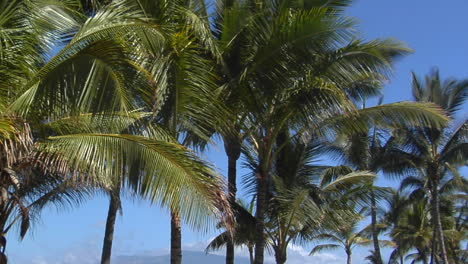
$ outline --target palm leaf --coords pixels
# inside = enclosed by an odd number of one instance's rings
[[[318,253],[325,250],[332,250],[340,248],[342,246],[335,244],[323,244],[321,245],[315,246],[309,254],[310,255],[315,255],[313,254]]]
[[[186,148],[174,143],[170,143],[137,136],[112,134],[78,134],[53,137],[44,146],[44,151],[67,158],[71,168],[76,168],[80,176],[101,182],[107,182],[114,177],[122,177],[135,191],[164,206],[174,208],[180,208],[181,214],[191,226],[199,228],[206,227],[206,224],[214,214],[220,217],[225,213],[229,219],[231,214],[223,190],[223,181],[206,163],[202,161]],[[231,227],[228,221],[227,227]]]

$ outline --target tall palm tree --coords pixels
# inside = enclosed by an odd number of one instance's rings
[[[399,44],[391,41],[372,41],[368,43],[351,40],[355,37],[351,34],[352,20],[342,16],[343,9],[349,2],[320,1],[223,1],[214,20],[214,33],[220,44],[223,59],[220,67],[222,86],[226,88],[228,106],[232,105],[234,109],[234,118],[231,133],[225,136],[225,145],[236,151],[228,153],[230,168],[234,168],[238,155],[237,151],[244,138],[249,137],[256,147],[261,147],[262,170],[258,174],[260,180],[257,203],[258,233],[263,232],[266,203],[265,193],[271,181],[270,174],[272,149],[280,132],[293,128],[301,129],[298,120],[302,118],[302,124],[320,126],[322,120],[339,112],[354,109],[346,99],[346,95],[356,98],[369,94],[375,94],[375,88],[387,72],[393,58],[408,51]],[[256,247],[256,263],[263,263],[264,238],[259,235]],[[232,248],[228,247],[227,263],[232,263]],[[383,116],[378,117],[377,109],[372,109],[373,117],[383,121]],[[232,174],[230,186],[235,186],[234,170],[229,169]],[[368,65],[369,72],[355,65]],[[399,112],[404,114],[409,105],[405,104],[392,107],[405,106],[405,110]],[[334,88],[336,96],[329,97]],[[354,125],[348,121],[348,127]],[[337,120],[334,125],[341,125]]]
[[[365,230],[357,231],[357,226],[364,216],[354,218],[349,219],[348,223],[336,228],[337,229],[327,230],[313,237],[312,239],[317,240],[324,240],[330,243],[322,244],[318,245],[313,248],[310,254],[314,254],[324,250],[341,248],[345,248],[344,249],[347,255],[347,264],[352,264],[352,251],[354,247],[359,245],[364,246],[371,244],[372,240],[367,238],[365,235]]]
[[[108,183],[114,178],[120,178],[141,194],[164,205],[180,209],[182,217],[186,218],[189,224],[200,227],[208,218],[193,219],[194,214],[202,215],[210,212],[230,210],[226,203],[204,211],[204,207],[213,201],[226,201],[221,192],[223,185],[212,169],[191,151],[179,145],[166,133],[142,133],[140,137],[133,133],[123,134],[116,131],[76,129],[71,133],[59,133],[42,126],[61,120],[68,120],[66,128],[73,125],[79,115],[85,113],[95,122],[105,116],[126,115],[149,99],[163,101],[160,97],[149,96],[153,82],[143,70],[146,56],[135,51],[154,49],[165,40],[162,29],[151,24],[139,6],[132,1],[117,1],[95,13],[90,19],[82,15],[79,3],[75,1],[32,1],[3,1],[2,20],[4,24],[2,38],[2,59],[0,65],[2,103],[9,107],[7,111],[16,112],[33,125],[33,134],[40,136],[42,151],[63,158],[69,167],[74,168],[76,176]],[[53,57],[53,49],[61,45],[65,46]],[[194,191],[190,201],[180,196]],[[9,30],[16,32],[13,38],[6,34]]]
[[[445,238],[444,244],[447,244],[447,257],[450,262],[457,263],[460,261],[459,251],[460,243],[464,236],[463,225],[459,222],[461,218],[456,218],[454,203],[460,196],[463,197],[463,192],[466,192],[468,185],[468,181],[454,173],[451,178],[447,175],[441,180],[439,188],[441,222]],[[426,207],[430,207],[430,191],[427,187],[429,183],[427,177],[420,175],[416,176],[407,176],[401,183],[401,188],[403,190],[410,189],[409,199],[415,203],[427,203]],[[434,251],[436,247],[436,235],[433,230],[433,236],[431,241],[432,245],[431,251]],[[433,218],[431,217],[427,221],[428,223],[433,222]],[[400,207],[400,213],[404,211]]]
[[[349,134],[342,134],[337,136],[333,142],[328,144],[327,150],[337,158],[349,165],[358,170],[367,170],[377,174],[378,172],[382,171],[390,173],[395,173],[410,167],[401,160],[405,157],[403,152],[396,147],[395,139],[386,129],[378,128],[374,126],[368,126],[365,131]],[[378,215],[377,198],[375,194],[376,187],[373,182],[369,187],[370,193],[369,206],[371,218],[371,227],[373,243],[373,262],[383,264],[378,237],[380,232],[378,225]],[[395,124],[398,126],[401,124]]]
[[[408,208],[400,212],[398,222],[391,232],[390,236],[396,241],[400,250],[399,254],[401,256],[412,248],[416,249],[416,253],[412,253],[407,255],[406,259],[413,259],[413,263],[418,262],[428,263],[433,241],[432,240],[432,234],[429,221],[430,221],[430,211],[424,201],[420,201],[410,205]]]
[[[440,209],[441,198],[440,197],[441,185],[447,177],[455,172],[459,166],[464,166],[468,157],[468,121],[464,120],[461,125],[457,125],[446,126],[439,128],[402,129],[398,132],[403,136],[402,146],[411,157],[412,162],[418,166],[420,176],[425,178],[427,183],[427,194],[431,204],[432,222],[434,230],[435,247],[432,252],[431,263],[440,255],[442,263],[449,263],[442,225]],[[468,81],[462,80],[449,79],[445,81],[441,81],[438,70],[434,70],[431,74],[426,76],[424,84],[413,72],[412,86],[414,99],[418,102],[432,102],[443,108],[449,116],[454,117],[456,113],[463,105],[468,96]]]
[[[240,102],[234,98],[243,98],[240,104],[241,112],[235,113],[239,126],[234,126],[236,132],[244,132],[256,142],[263,142],[262,159],[262,171],[257,200],[258,233],[264,228],[265,194],[271,178],[267,174],[271,165],[271,149],[278,131],[286,130],[286,120],[299,117],[318,119],[319,113],[332,114],[330,109],[320,104],[341,101],[336,97],[332,98],[325,96],[309,96],[313,92],[326,94],[327,89],[338,89],[337,83],[359,94],[364,91],[363,86],[345,86],[351,83],[371,84],[378,79],[379,57],[389,59],[394,54],[406,51],[394,43],[386,42],[374,42],[370,43],[354,42],[348,43],[352,38],[350,30],[352,21],[340,16],[341,8],[332,3],[319,2],[273,1],[248,1],[242,2],[224,1],[233,4],[218,15],[215,25],[215,33],[220,42],[223,59],[222,72],[224,87],[228,88],[228,94],[235,106]],[[259,235],[256,247],[256,263],[263,263],[264,238]],[[371,72],[363,72],[355,67],[346,68],[342,65],[357,65],[350,62],[368,62],[373,64]],[[345,69],[351,70],[353,74],[336,74]],[[239,133],[233,133],[237,142],[246,136],[238,137]],[[379,56],[368,57],[371,53]],[[295,84],[291,89],[291,83]]]
[[[174,138],[187,145],[203,146],[208,142],[211,129],[218,127],[217,123],[221,123],[225,116],[223,111],[218,107],[215,90],[214,76],[211,72],[211,59],[219,56],[214,45],[204,4],[204,1],[137,1],[147,17],[156,25],[165,25],[168,29],[166,34],[167,40],[163,47],[156,46],[149,51],[150,57],[144,62],[154,78],[155,88],[152,92],[152,100],[147,102],[148,111],[160,110],[155,115],[155,121],[165,126]],[[180,264],[182,260],[181,235],[181,220],[177,208],[173,208],[171,215],[171,263]],[[166,97],[163,102],[159,99]]]
[[[241,201],[238,203],[231,204],[233,205],[233,210],[236,220],[235,228],[232,230],[232,234],[230,231],[226,231],[215,237],[208,245],[205,250],[207,252],[217,250],[232,243],[235,246],[246,246],[249,252],[249,256],[250,264],[254,264],[254,252],[255,238],[256,236],[255,231],[255,227],[254,206],[254,199],[248,204],[246,204]]]
[[[367,190],[363,184],[375,176],[369,172],[356,172],[346,167],[335,167],[319,166],[314,164],[321,149],[319,145],[314,142],[309,142],[303,138],[293,138],[288,140],[279,146],[275,146],[275,159],[271,174],[273,178],[272,184],[268,191],[269,207],[266,212],[266,226],[264,232],[268,240],[267,244],[275,253],[276,263],[283,264],[287,259],[287,249],[290,244],[299,241],[309,241],[311,236],[322,228],[331,228],[342,224],[341,220],[353,214],[345,209],[351,200],[359,200],[359,196],[365,195]],[[246,184],[253,194],[256,190],[257,181],[253,175],[259,171],[259,154],[252,150],[245,154],[248,159],[248,165],[252,175],[246,175]]]

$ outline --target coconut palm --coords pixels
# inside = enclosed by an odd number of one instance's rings
[[[301,241],[309,241],[311,236],[322,228],[330,228],[341,225],[343,220],[353,214],[342,208],[347,208],[350,201],[362,200],[367,192],[364,183],[372,179],[374,175],[365,171],[357,172],[345,167],[335,167],[319,166],[314,164],[321,149],[318,144],[299,138],[286,140],[281,146],[276,146],[275,160],[271,174],[273,178],[272,184],[268,191],[269,207],[266,212],[267,220],[265,230],[265,235],[268,239],[269,247],[273,249],[277,263],[285,263],[287,259],[287,249],[290,243],[301,243]],[[255,192],[257,183],[252,176],[258,172],[259,155],[252,151],[247,154],[251,175],[246,175],[246,185],[250,187],[251,192]]]
[[[347,263],[350,264],[352,263],[352,251],[355,247],[359,245],[364,246],[371,244],[372,240],[367,238],[365,235],[365,230],[361,231],[357,231],[357,226],[364,216],[349,219],[347,224],[344,224],[340,227],[336,227],[335,229],[327,230],[311,238],[315,240],[320,240],[329,242],[330,243],[322,244],[318,245],[313,248],[310,254],[312,255],[321,251],[331,249],[344,248],[347,255]]]
[[[419,178],[426,182],[426,194],[432,206],[432,222],[434,230],[435,247],[433,251],[432,259],[439,256],[435,253],[440,251],[440,256],[442,263],[449,263],[448,258],[441,218],[440,208],[441,198],[440,199],[441,185],[447,180],[446,178],[455,173],[459,166],[465,166],[468,155],[467,151],[468,141],[468,121],[464,120],[460,125],[453,125],[440,128],[401,129],[399,132],[403,136],[402,147],[411,157],[412,162],[417,165],[420,173]],[[431,102],[435,103],[444,109],[451,117],[455,117],[456,113],[462,106],[468,95],[468,81],[462,80],[449,79],[445,81],[441,81],[438,71],[434,70],[431,74],[426,76],[424,84],[414,73],[412,83],[413,91],[413,95],[416,101],[421,102]]]
[[[72,1],[12,1],[3,3],[2,15],[4,24],[2,38],[3,45],[0,72],[2,76],[2,102],[9,107],[9,111],[19,113],[32,125],[34,134],[41,143],[41,151],[48,152],[51,157],[61,157],[68,166],[73,168],[75,176],[107,183],[119,178],[141,194],[163,205],[180,209],[182,217],[186,218],[189,224],[199,227],[207,220],[191,218],[192,213],[203,215],[215,208],[203,212],[208,196],[201,197],[209,193],[213,194],[213,200],[226,201],[220,192],[223,185],[212,169],[191,151],[177,144],[166,134],[130,133],[124,134],[113,131],[75,131],[71,133],[58,133],[46,126],[57,121],[68,120],[68,127],[81,114],[86,113],[96,121],[106,116],[127,115],[135,108],[150,100],[163,101],[143,91],[152,87],[148,72],[143,72],[144,56],[138,50],[161,44],[164,40],[161,28],[149,23],[141,8],[129,1],[118,1],[97,12],[89,19],[80,13],[79,3]],[[191,187],[194,195],[202,199],[186,199],[179,194],[190,192]],[[60,45],[64,47],[54,56],[53,49]],[[17,33],[11,36],[5,34],[9,30]],[[229,209],[226,203],[217,209]],[[187,189],[182,183],[192,186]]]
[[[455,221],[460,220],[456,218],[454,203],[457,199],[457,197],[463,197],[463,192],[467,190],[468,182],[464,179],[455,174],[451,178],[447,174],[441,181],[439,188],[440,206],[441,222],[445,238],[444,244],[447,244],[447,257],[451,263],[459,263],[460,259],[459,254],[460,243],[463,239],[464,235],[462,224]],[[408,176],[401,183],[401,189],[403,190],[410,189],[409,199],[421,203],[426,203],[429,208],[430,202],[429,204],[430,191],[427,187],[428,183],[428,179],[426,177],[418,176]],[[432,251],[434,251],[436,246],[436,236],[433,230],[433,237],[431,241],[432,245]],[[432,221],[432,217],[428,218]]]
[[[225,87],[229,88],[229,95],[236,99],[238,94],[244,98],[239,109],[243,111],[236,114],[243,123],[234,130],[247,132],[250,137],[254,131],[257,142],[265,142],[264,171],[262,175],[262,184],[259,184],[259,194],[257,202],[258,233],[263,227],[265,200],[264,194],[270,178],[265,174],[269,169],[269,150],[275,141],[271,136],[285,128],[284,120],[288,120],[293,114],[293,110],[308,103],[309,109],[319,111],[317,106],[326,99],[308,96],[306,92],[300,93],[299,87],[305,87],[302,81],[309,71],[311,77],[308,81],[314,80],[316,85],[318,79],[325,82],[330,78],[336,81],[345,79],[353,75],[331,76],[336,72],[332,68],[341,67],[344,62],[361,56],[365,60],[364,53],[352,53],[360,56],[334,57],[335,52],[326,49],[350,36],[346,30],[352,21],[344,19],[334,21],[338,24],[324,22],[337,17],[330,12],[336,7],[324,7],[317,9],[305,8],[287,1],[282,5],[277,5],[276,1],[247,1],[234,3],[231,8],[224,11],[215,25],[215,33],[220,41],[225,61],[223,72]],[[256,248],[257,263],[263,263],[263,253],[264,239],[260,235]],[[312,32],[327,32],[322,37],[330,40],[329,46],[311,44],[319,35]],[[345,47],[346,50],[373,49],[376,43],[367,46],[357,42]],[[314,67],[317,71],[319,66],[325,69],[319,72],[323,79],[314,76]],[[356,78],[366,75],[354,68]],[[291,103],[293,98],[302,99],[302,104]],[[286,93],[285,87],[291,87],[291,83],[297,84]],[[244,137],[235,136],[234,141]],[[265,135],[261,131],[266,131],[270,135]],[[238,101],[232,99],[235,106]],[[286,102],[278,106],[277,102]],[[340,32],[333,30],[340,27]],[[291,111],[283,111],[291,107]],[[312,89],[313,84],[307,88]]]
[[[373,41],[369,42],[353,41],[355,37],[350,30],[353,24],[352,20],[342,16],[343,7],[347,6],[348,2],[324,1],[222,1],[221,7],[216,14],[214,26],[214,33],[219,42],[223,60],[220,69],[222,86],[226,88],[227,105],[234,105],[234,119],[229,133],[223,136],[228,150],[229,164],[233,169],[238,157],[238,148],[244,138],[249,137],[249,141],[262,148],[259,152],[262,156],[262,169],[259,173],[260,180],[257,203],[258,233],[263,229],[266,204],[265,193],[271,181],[269,174],[272,158],[272,148],[280,132],[293,128],[300,130],[299,119],[304,124],[320,127],[323,119],[354,108],[347,97],[359,98],[367,94],[375,94],[379,83],[384,77],[393,58],[408,51],[398,43],[393,41]],[[256,247],[256,263],[263,263],[264,238],[259,235]],[[232,247],[228,248],[227,263],[232,263]],[[235,186],[234,170],[230,168],[231,176],[230,186]],[[378,109],[371,109],[373,117],[382,120],[383,116],[378,117]],[[348,125],[358,129],[358,125],[348,121]],[[337,118],[333,123],[336,127],[341,125]],[[399,113],[407,114],[408,107],[403,111]],[[370,67],[355,67],[364,64]],[[393,105],[395,108],[408,105]]]
[[[254,262],[254,252],[255,238],[256,236],[255,231],[255,227],[254,206],[254,200],[247,204],[241,201],[233,204],[233,212],[236,219],[235,227],[232,232],[226,231],[222,233],[213,239],[208,245],[205,250],[207,252],[218,250],[223,247],[231,243],[236,246],[244,246],[248,248],[249,254],[249,259],[251,264],[255,263]]]
[[[383,222],[385,226],[385,230],[394,230],[398,224],[401,216],[405,211],[410,203],[410,199],[402,195],[398,192],[394,192],[391,198],[392,199],[388,199],[388,210],[384,214],[384,218]],[[403,243],[402,241],[398,241],[395,237],[393,237],[394,249],[390,255],[388,264],[403,264],[404,262],[403,258],[412,246],[407,243]]]
[[[430,211],[425,202],[423,200],[410,205],[407,209],[401,212],[397,224],[393,229],[390,235],[397,244],[400,249],[399,255],[401,255],[412,248],[416,249],[416,253],[412,253],[406,256],[406,259],[413,259],[413,263],[422,262],[427,264],[429,258],[432,246],[432,234],[430,224]]]
[[[51,161],[45,158],[34,142],[30,128],[28,124],[20,123],[21,120],[2,117],[2,125],[12,126],[13,130],[2,128],[3,136],[0,142],[1,148],[1,158],[0,191],[1,195],[0,208],[0,214],[1,244],[0,263],[7,263],[5,252],[7,243],[6,236],[13,227],[18,226],[20,238],[24,238],[32,222],[40,216],[41,209],[50,204],[54,204],[58,206],[73,206],[79,204],[93,193],[93,188],[70,177],[66,177],[68,170],[59,159]]]
[[[377,174],[381,171],[394,174],[405,169],[408,169],[410,165],[405,163],[405,153],[397,148],[396,143],[396,139],[385,129],[379,129],[372,125],[372,128],[368,127],[366,132],[359,132],[346,135],[346,134],[338,135],[333,142],[328,143],[327,149],[334,157],[358,170],[367,170]],[[373,243],[373,262],[383,264],[378,239],[380,231],[378,227],[378,212],[377,199],[375,195],[376,186],[372,183],[369,187],[370,193],[369,206],[371,218],[371,227]]]
[[[154,78],[155,88],[151,93],[151,100],[147,102],[148,111],[156,111],[154,122],[165,126],[172,136],[187,145],[203,146],[207,144],[212,129],[217,127],[226,115],[218,106],[215,92],[214,75],[209,71],[212,67],[210,58],[215,58],[219,56],[214,45],[203,1],[137,1],[139,5],[147,17],[151,19],[154,25],[165,25],[168,29],[166,33],[167,40],[164,46],[156,46],[148,51],[150,56],[145,60],[145,66]],[[181,236],[181,219],[176,207],[171,213],[171,263],[181,263],[182,259]]]
[[[267,248],[274,252],[277,263],[285,263],[287,259],[287,247],[292,243],[301,243],[306,241],[321,228],[341,225],[341,220],[353,214],[349,211],[343,210],[342,207],[347,207],[350,200],[358,200],[359,196],[364,196],[367,192],[362,183],[372,178],[375,175],[364,172],[353,172],[349,167],[336,167],[319,166],[314,164],[320,151],[319,145],[296,138],[281,146],[277,146],[278,156],[274,166],[272,186],[268,193],[270,207],[267,211],[266,225],[264,235],[267,239]],[[255,240],[255,219],[244,210],[239,215],[237,222],[239,227],[234,230],[233,236],[235,245],[247,245],[251,249]],[[244,177],[245,183],[251,193],[255,194],[257,182],[253,176],[258,170],[258,154],[253,151],[245,149],[246,163],[251,172]],[[225,246],[229,240],[228,232],[224,232],[213,240],[207,248],[211,250]]]

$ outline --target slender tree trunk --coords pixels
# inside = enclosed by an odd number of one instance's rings
[[[250,264],[254,264],[254,250],[252,246],[248,246],[249,255],[250,263]]]
[[[372,235],[373,241],[374,253],[376,261],[376,264],[383,264],[381,254],[378,235],[379,233],[377,229],[377,213],[376,198],[374,190],[374,186],[372,186],[371,189],[371,219]]]
[[[115,225],[117,213],[121,206],[120,199],[120,182],[115,189],[110,191],[110,200],[107,218],[104,238],[102,251],[101,264],[111,264],[111,255],[114,233]]]
[[[232,204],[236,201],[237,186],[236,182],[237,174],[237,160],[239,159],[241,150],[239,140],[233,137],[230,139],[225,138],[225,151],[228,157],[228,198]],[[235,250],[232,238],[228,240],[226,247],[226,264],[234,264]]]
[[[423,264],[427,264],[427,260],[425,255],[423,259]]]
[[[267,206],[268,176],[264,173],[260,172],[258,176],[257,193],[257,198],[256,217],[257,221],[256,228],[256,232],[255,255],[255,264],[264,264],[264,250],[265,246],[264,227],[265,213]]]
[[[430,264],[435,264],[436,260],[437,244],[437,233],[435,228],[433,228],[432,242],[431,249],[431,255]],[[431,210],[433,210],[432,208]]]
[[[352,264],[352,253],[351,249],[347,248],[349,249],[346,249],[347,259],[347,264]]]
[[[275,256],[276,264],[282,264],[286,263],[287,258],[286,253],[286,252],[279,247],[275,250]]]
[[[438,186],[439,180],[437,176],[432,187],[433,189],[433,205],[432,203],[433,209],[433,217],[435,221],[435,226],[440,253],[440,257],[442,258],[442,264],[449,264],[445,244],[443,230],[441,222],[440,209],[440,200],[438,190]]]
[[[171,210],[171,253],[170,251],[171,264],[181,264],[182,262],[182,258],[181,237],[181,220],[179,212],[175,210]]]

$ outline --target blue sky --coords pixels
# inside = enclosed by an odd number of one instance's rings
[[[468,78],[468,33],[466,29],[466,10],[468,10],[468,1],[464,0],[441,1],[437,0],[361,0],[355,2],[353,7],[349,9],[348,14],[357,18],[360,22],[359,29],[366,39],[392,37],[403,41],[416,52],[396,62],[394,76],[385,89],[385,103],[411,99],[410,86],[410,72],[414,71],[420,75],[426,74],[434,66],[439,67],[442,77]],[[101,196],[93,199],[76,208],[59,212],[53,208],[47,209],[43,212],[41,221],[33,226],[32,232],[20,243],[14,233],[9,234],[8,255],[12,264],[43,263],[87,263],[91,264],[98,263],[103,235],[108,203],[107,198]],[[123,206],[123,216],[118,216],[113,255],[154,255],[168,253],[170,226],[168,214],[166,210],[151,206],[148,202],[125,199]],[[343,253],[337,251],[315,257],[302,256],[311,249],[295,247],[290,250],[291,260],[287,263],[344,263]],[[183,237],[184,249],[201,250],[209,239],[214,236],[215,232],[203,235],[184,228]],[[226,161],[221,144],[204,155],[217,166],[222,174],[226,174]],[[355,263],[361,263],[363,256],[367,256],[367,248],[355,252]],[[460,117],[468,118],[468,109],[465,105]]]

